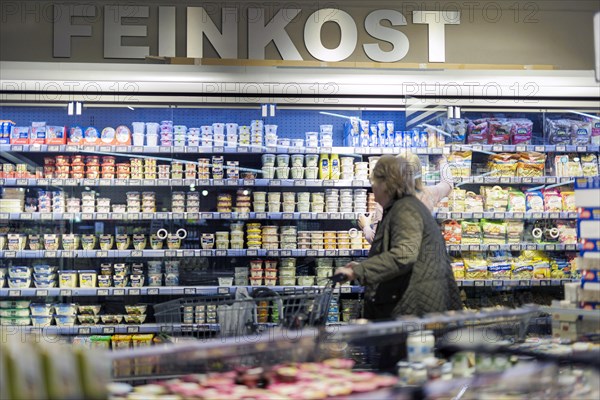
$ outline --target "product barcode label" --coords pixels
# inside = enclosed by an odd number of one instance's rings
[[[177,256],[177,252],[174,250],[166,250],[165,253],[165,257],[175,257]]]
[[[108,296],[109,294],[109,289],[98,289],[97,291],[97,295],[100,296]]]
[[[44,253],[44,257],[47,258],[56,258],[57,256],[57,251],[45,251]]]
[[[141,295],[141,289],[134,288],[136,289],[129,289],[128,294],[128,295],[133,296],[137,296]]]
[[[21,291],[19,290],[9,290],[8,292],[8,296],[11,297],[20,297],[21,295]]]
[[[159,289],[157,288],[148,288],[147,290],[147,294],[150,295],[158,295],[159,293]]]
[[[171,185],[174,186],[183,186],[183,179],[172,179],[171,181]]]
[[[172,216],[174,220],[180,220],[184,219],[184,214],[182,213],[173,213]]]
[[[333,187],[334,185],[334,181],[330,180],[326,180],[322,181],[322,186],[329,187]]]
[[[281,180],[277,179],[274,179],[270,181],[270,186],[281,186]]]
[[[89,327],[82,327],[78,328],[78,334],[83,335],[87,335],[91,334],[91,328]]]
[[[210,250],[201,250],[200,253],[201,256],[204,257],[211,257],[212,255],[212,251]]]
[[[282,250],[281,252],[281,256],[284,257],[290,257],[292,256],[292,252],[289,250]]]
[[[132,250],[130,254],[130,257],[142,257],[143,255],[143,251],[141,250]]]
[[[330,213],[330,219],[334,220],[338,220],[341,219],[341,214],[339,213]]]
[[[189,295],[195,295],[196,293],[196,288],[184,288],[184,294]]]
[[[329,219],[329,217],[327,213],[317,213],[317,219]]]
[[[246,255],[252,257],[258,256],[258,251],[256,250],[247,250]]]
[[[107,258],[108,256],[108,251],[97,251],[96,254],[96,258]]]
[[[268,218],[268,214],[264,212],[259,212],[255,213],[255,218],[258,219],[266,219]]]
[[[348,250],[339,250],[339,256],[342,257],[346,257],[350,256],[350,251]]]
[[[343,294],[347,294],[352,293],[352,288],[348,286],[341,286],[340,288],[340,292]]]
[[[282,215],[282,219],[294,219],[294,213],[283,213]]]
[[[49,185],[49,179],[38,179],[37,184],[41,186],[45,186]]]
[[[69,297],[72,295],[72,291],[68,289],[61,289],[59,293],[60,296]]]
[[[215,256],[220,257],[226,257],[227,255],[227,250],[216,250],[215,252]]]
[[[111,186],[111,180],[109,179],[99,179],[99,183],[98,181],[99,186]]]
[[[232,213],[220,213],[220,218],[223,219],[231,219],[232,217]]]
[[[48,290],[44,289],[39,289],[35,291],[35,296],[42,297],[48,296]]]
[[[140,186],[142,185],[142,181],[139,179],[130,179],[129,181],[129,185],[132,186]]]
[[[238,180],[236,179],[227,179],[226,184],[229,186],[237,186],[238,184]]]
[[[244,179],[243,181],[243,185],[246,186],[254,186],[255,184],[255,180],[253,179]]]
[[[510,245],[510,250],[513,251],[519,251],[521,250],[521,246],[517,244],[518,245]]]
[[[529,250],[535,250],[537,249],[537,245],[533,244],[528,244],[527,246],[526,244],[526,249]]]
[[[325,256],[329,257],[333,257],[337,255],[337,251],[335,250],[325,250]]]
[[[135,334],[139,333],[139,329],[140,330],[138,326],[130,326],[128,327],[127,328],[127,333],[131,334]]]
[[[473,218],[478,219],[484,218],[483,217],[483,213],[473,213]]]
[[[113,327],[103,327],[102,330],[102,334],[106,334],[104,335],[110,334],[114,334],[115,332],[115,328]]]
[[[124,296],[125,294],[125,289],[114,289],[113,291],[113,295],[116,296]]]
[[[217,289],[217,293],[220,294],[229,294],[230,292],[230,288],[226,287],[220,287]]]
[[[195,254],[194,250],[184,250],[183,253],[183,257],[194,257],[195,255]]]
[[[485,281],[481,280],[475,280],[474,282],[474,286],[478,287],[482,287],[485,286]]]
[[[267,256],[270,257],[277,257],[281,254],[279,254],[279,250],[268,250],[267,252]]]
[[[316,257],[318,254],[317,250],[306,250],[306,256],[311,257]]]
[[[248,153],[248,148],[243,146],[239,146],[241,147],[237,147],[237,153]]]
[[[304,219],[307,220],[312,219],[312,214],[308,213],[300,213],[300,219]]]
[[[0,213],[0,220],[8,220],[10,218],[9,213]]]
[[[284,287],[283,289],[284,293],[294,293],[296,289],[295,287]]]
[[[304,180],[295,180],[294,182],[294,186],[299,187],[305,187],[306,185],[306,181]]]

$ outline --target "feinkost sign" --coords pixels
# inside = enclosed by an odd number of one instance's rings
[[[342,61],[350,57],[359,45],[366,56],[375,62],[396,62],[402,60],[409,52],[409,39],[399,28],[407,24],[406,18],[401,12],[391,9],[374,10],[367,15],[362,23],[366,32],[373,39],[362,44],[358,42],[358,23],[349,13],[338,9],[329,8],[317,10],[304,21],[303,35],[304,45],[312,57],[320,61],[331,62]],[[221,30],[203,7],[186,7],[186,58],[204,58],[203,42],[205,37],[214,48],[221,59],[238,59],[238,10],[234,8],[222,8]],[[302,9],[288,8],[280,9],[269,21],[265,21],[264,9],[248,8],[247,34],[248,59],[265,60],[265,47],[272,41],[283,60],[303,60],[297,46],[286,31],[286,26],[301,13]],[[150,54],[150,46],[127,46],[122,44],[122,37],[147,37],[147,25],[127,25],[123,20],[129,18],[149,18],[149,6],[130,7],[110,5],[103,8],[103,24],[104,58],[133,59],[143,59]],[[97,34],[90,25],[73,23],[74,17],[96,17],[96,7],[83,6],[54,5],[54,18],[53,57],[71,58],[71,38],[76,37],[90,37]],[[445,26],[460,24],[460,11],[412,11],[413,24],[426,24],[428,28],[428,57],[430,62],[445,62]],[[172,6],[159,6],[158,11],[158,56],[175,57],[176,30],[177,26],[176,8]],[[321,38],[321,31],[325,23],[333,23],[338,26],[340,34],[339,43],[333,48],[324,47]],[[389,43],[384,48],[381,42]]]

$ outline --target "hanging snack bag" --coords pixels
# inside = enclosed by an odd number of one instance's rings
[[[550,278],[551,274],[551,271],[549,263],[547,260],[542,260],[538,261],[533,262],[533,279],[545,279]]]
[[[488,276],[492,279],[511,279],[511,264],[503,262],[497,262],[489,265],[488,268]]]
[[[498,120],[493,120],[489,121],[488,144],[509,144],[511,135],[512,125],[512,121],[504,119],[500,119]]]
[[[526,202],[527,212],[544,212],[544,199],[543,195],[541,191],[526,192]]]
[[[600,120],[589,118],[588,119],[591,124],[591,134],[590,143],[594,145],[600,145]]]
[[[556,224],[559,234],[559,242],[562,244],[577,244],[577,238],[576,221],[567,221],[559,220]]]
[[[533,126],[533,122],[531,120],[522,118],[524,119],[516,119],[512,120],[511,133],[511,141],[513,145],[522,144],[530,144],[531,142]]]
[[[488,138],[488,119],[479,119],[475,120],[468,120],[468,126],[467,143],[472,144],[487,144]]]
[[[465,212],[466,208],[466,202],[465,204],[466,196],[466,191],[461,189],[457,189],[453,189],[448,198],[448,202],[450,209],[454,212]]]
[[[451,263],[451,267],[454,275],[455,280],[460,280],[465,279],[465,265],[462,259],[460,258],[453,258]]]
[[[507,236],[507,243],[521,243],[523,239],[524,227],[524,221],[511,220],[506,222]]]
[[[516,260],[511,264],[511,278],[514,279],[524,279],[524,280],[533,278],[533,266],[531,262]]]

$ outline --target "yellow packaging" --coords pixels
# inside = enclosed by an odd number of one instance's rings
[[[330,161],[328,155],[324,154],[321,154],[319,160],[319,179],[326,180],[332,179],[331,178],[331,170]]]
[[[336,154],[331,154],[329,158],[330,168],[330,178],[333,179],[340,179],[340,163],[339,156]]]

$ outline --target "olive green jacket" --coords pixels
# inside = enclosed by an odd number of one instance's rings
[[[353,268],[357,278],[366,288],[365,301],[374,303],[365,309],[388,310],[386,311],[375,311],[374,315],[364,315],[372,320],[403,315],[422,315],[427,313],[461,309],[462,305],[457,285],[454,278],[445,244],[438,225],[425,205],[414,196],[406,196],[394,201],[384,209],[383,217],[377,229],[368,258]]]

